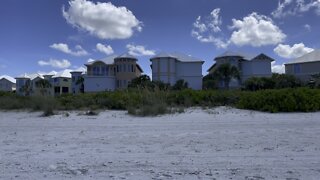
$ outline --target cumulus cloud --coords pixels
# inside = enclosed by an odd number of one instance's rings
[[[193,28],[191,32],[192,37],[193,37],[200,41],[200,42],[207,43],[213,43],[216,47],[221,48],[226,48],[229,44],[229,42],[225,41],[221,38],[217,37],[217,33],[221,32],[222,19],[220,16],[220,8],[216,8],[211,12],[209,16],[205,17],[205,19],[203,22],[201,16],[199,16],[193,24]]]
[[[95,3],[90,1],[84,0],[69,0],[69,9],[65,10],[65,7],[63,7],[63,17],[66,19],[68,23],[77,28],[88,32],[93,35],[101,39],[125,39],[130,38],[133,34],[135,30],[140,31],[142,30],[142,24],[135,16],[132,12],[125,7],[118,7],[114,6],[111,2],[106,3],[104,2],[99,2]]]
[[[308,53],[314,50],[315,49],[307,47],[302,43],[298,43],[300,44],[295,44],[292,46],[283,44],[279,44],[275,49],[274,47],[274,52],[281,57],[288,58],[295,58],[303,56],[303,55]]]
[[[49,46],[49,47],[65,53],[68,54],[76,56],[84,56],[90,54],[85,50],[79,45],[76,45],[74,51],[70,49],[68,45],[63,43],[55,43]]]
[[[240,20],[232,19],[233,24],[230,28],[235,30],[232,34],[230,40],[233,44],[240,46],[246,45],[250,45],[254,47],[257,47],[267,45],[274,45],[279,43],[283,41],[286,37],[286,36],[281,30],[278,26],[275,25],[271,18],[268,17],[263,15],[260,15],[255,12],[254,12]]]
[[[145,46],[131,44],[127,44],[126,47],[128,49],[128,53],[134,56],[151,56],[155,55],[155,51],[153,50],[149,50],[144,47]]]
[[[280,64],[276,64],[276,63],[274,60],[271,64],[273,74],[274,73],[284,74],[285,72],[285,65],[284,64],[278,65]]]
[[[90,58],[86,61],[89,63],[95,61],[94,59]]]
[[[42,60],[38,61],[38,64],[41,66],[50,66],[56,68],[61,68],[61,69],[70,67],[71,65],[70,61],[69,61],[65,59],[59,60],[53,59],[51,59],[47,61]]]
[[[96,44],[96,49],[100,52],[105,53],[103,54],[109,55],[114,53],[113,48],[109,45],[105,45],[103,44],[100,43]]]
[[[320,16],[320,0],[310,0],[306,2],[305,0],[284,0],[283,2],[279,1],[277,9],[274,10],[271,14],[273,17],[278,18],[282,18],[291,15],[299,15],[307,11],[314,10],[315,13]]]

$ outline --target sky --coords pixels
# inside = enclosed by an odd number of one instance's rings
[[[178,52],[193,56],[205,61],[203,68],[203,76],[207,73],[207,69],[214,63],[213,59],[227,50],[258,54],[263,53],[275,59],[272,68],[274,72],[284,72],[283,64],[320,47],[320,0],[212,0],[116,0],[112,1],[98,0],[1,0],[0,5],[0,75],[9,75],[14,77],[24,73],[59,71],[66,69],[76,69],[83,66],[87,61],[101,59],[114,54],[119,55],[126,52],[136,56],[145,73],[151,75],[150,57],[161,52]]]

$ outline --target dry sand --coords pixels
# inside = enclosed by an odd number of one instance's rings
[[[214,109],[205,110],[197,109],[189,109],[184,113],[150,118],[134,117],[128,115],[123,111],[105,111],[96,116],[79,116],[77,112],[70,112],[70,116],[58,115],[50,117],[39,117],[40,113],[16,112],[0,112],[0,179],[134,179],[260,179],[313,179],[318,180],[320,176],[320,113],[289,113],[273,114],[234,109],[225,107],[221,107]]]

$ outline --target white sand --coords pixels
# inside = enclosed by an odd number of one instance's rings
[[[68,118],[61,115],[45,118],[39,117],[39,113],[15,112],[0,112],[0,179],[107,179],[232,179],[313,179],[318,180],[320,176],[320,113],[305,113],[273,114],[247,111],[222,107],[211,110],[189,109],[186,113],[150,118],[131,117],[123,111],[105,111],[96,116],[78,116],[78,112],[72,112]]]

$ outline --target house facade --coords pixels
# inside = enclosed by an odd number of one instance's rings
[[[300,79],[304,81],[307,81],[311,79],[312,77],[312,75],[319,74],[320,72],[320,50],[315,50],[311,52],[293,60],[285,64],[285,73],[288,74],[293,75]]]
[[[178,53],[160,53],[150,59],[151,63],[152,73],[152,81],[161,81],[168,84],[173,85],[179,80],[183,80],[188,83],[189,88],[193,89],[198,90],[202,89],[202,66],[205,61],[184,54]]]
[[[13,78],[9,76],[5,75],[1,76],[0,77],[0,91],[11,92],[16,90],[16,80]]]
[[[211,74],[222,64],[228,63],[238,68],[238,69],[240,73],[240,79],[232,79],[229,85],[230,87],[237,88],[241,87],[244,82],[248,79],[252,77],[272,77],[271,62],[275,60],[263,53],[259,54],[251,54],[241,53],[228,51],[216,57],[215,58],[215,64],[211,66],[208,70],[208,73]],[[224,87],[224,82],[222,81],[218,83],[220,88]]]
[[[131,81],[133,79],[140,76],[143,71],[137,62],[137,58],[127,53],[126,53],[119,56],[113,55],[103,59],[90,62],[84,65],[87,67],[87,74],[82,74],[75,72],[72,73],[72,79],[76,80],[82,77],[83,81],[84,92],[96,92],[109,91],[113,91],[117,89],[122,89],[126,88]],[[72,88],[75,93],[80,91],[80,86],[78,86],[74,82]]]
[[[26,74],[16,77],[16,93],[19,95],[23,96],[27,96],[31,95],[32,96],[45,95],[56,96],[67,93],[71,93],[71,78],[70,69],[69,71],[68,69],[60,72],[55,72],[53,71],[47,74],[38,74],[40,73],[32,74]],[[40,87],[36,84],[41,80],[45,80],[49,81],[50,87]]]

